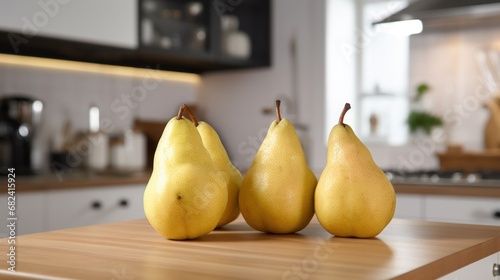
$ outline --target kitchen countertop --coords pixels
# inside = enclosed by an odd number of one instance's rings
[[[59,189],[78,188],[104,186],[120,186],[134,184],[147,184],[152,170],[145,170],[145,171],[130,173],[106,173],[100,174],[78,171],[64,173],[61,177],[53,173],[39,175],[18,177],[16,192],[37,191]],[[463,196],[494,197],[500,197],[500,185],[490,184],[483,184],[482,182],[472,183],[446,183],[418,182],[411,181],[407,182],[394,182],[392,183],[397,193],[412,194],[458,195]]]
[[[480,183],[468,184],[453,184],[431,183],[421,183],[407,182],[409,183],[402,182],[396,183],[392,183],[397,194],[410,194],[433,195],[450,195],[457,196],[480,197],[500,197],[500,185],[496,186],[488,185],[481,185]]]
[[[35,191],[39,191],[57,189],[80,188],[86,187],[105,186],[120,186],[134,184],[146,184],[150,178],[151,172],[150,170],[136,172],[122,173],[114,173],[110,172],[104,173],[96,173],[80,171],[74,170],[76,171],[61,173],[49,173],[37,175],[25,176],[18,176],[16,179],[16,192]]]
[[[369,239],[341,238],[332,237],[314,219],[306,229],[296,234],[278,235],[265,234],[252,230],[241,218],[224,228],[192,241],[176,241],[166,240],[156,232],[145,219],[18,236],[16,240],[16,273],[8,272],[5,251],[1,255],[0,279],[50,279],[56,277],[87,279],[288,279],[420,279],[435,279],[490,255],[500,251],[500,227],[440,223],[403,220],[394,219],[377,238]],[[0,239],[1,244],[6,244],[7,239]]]

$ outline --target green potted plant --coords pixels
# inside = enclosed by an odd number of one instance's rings
[[[415,133],[419,130],[422,130],[425,134],[429,135],[433,128],[443,125],[442,119],[438,116],[432,114],[423,110],[412,109],[409,114],[407,121],[411,133]],[[417,86],[417,92],[413,100],[415,102],[420,102],[422,98],[430,89],[428,85],[424,83]]]

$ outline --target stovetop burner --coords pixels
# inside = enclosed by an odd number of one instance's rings
[[[416,171],[400,170],[388,169],[383,171],[392,182],[404,182],[437,183],[441,182],[446,183],[470,183],[470,184],[482,182],[486,182],[491,184],[500,186],[500,171],[492,170],[479,170],[472,172],[464,172],[461,170],[414,170]]]
[[[496,180],[500,180],[500,171],[483,171],[479,173],[482,179]]]

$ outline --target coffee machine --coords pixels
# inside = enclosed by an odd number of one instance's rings
[[[43,108],[43,103],[39,100],[34,99],[26,96],[14,95],[0,98],[0,174],[6,174],[9,168],[15,168],[15,173],[19,175],[28,175],[34,173],[32,162],[32,150],[36,134],[41,122],[41,116]]]

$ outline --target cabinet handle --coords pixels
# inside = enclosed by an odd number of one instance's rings
[[[494,212],[493,215],[494,218],[500,219],[500,210],[498,210]]]
[[[500,275],[500,265],[499,265],[496,263],[494,263],[493,266],[493,270],[492,272],[494,277],[496,277]]]
[[[99,210],[102,206],[101,202],[99,201],[95,201],[91,203],[91,208],[97,210]]]
[[[129,204],[128,200],[124,199],[121,199],[119,202],[119,206],[125,208],[129,205]]]

